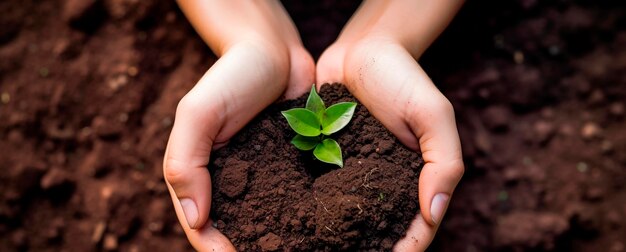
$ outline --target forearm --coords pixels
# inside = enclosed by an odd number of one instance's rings
[[[409,51],[414,58],[419,58],[422,54],[445,28],[450,22],[463,3],[463,0],[405,0],[383,1],[367,0],[362,5],[343,30],[338,42],[349,42],[364,38],[369,38],[390,39],[401,44],[405,48]]]
[[[226,0],[177,0],[178,4],[198,33],[215,53],[220,56],[236,43],[243,41],[253,41],[265,44],[269,46],[284,50],[287,46],[300,42],[298,34],[280,3],[274,0],[268,1]]]

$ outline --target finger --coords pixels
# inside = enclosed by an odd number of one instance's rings
[[[164,167],[164,176],[167,184],[172,188],[171,193],[176,196],[175,205],[179,205],[184,214],[180,222],[193,229],[202,227],[207,220],[210,207],[211,188],[210,177],[207,166],[210,154],[217,133],[222,125],[218,123],[205,123],[218,116],[206,111],[193,111],[195,105],[190,105],[189,95],[179,104],[175,121],[165,154]]]
[[[334,43],[325,50],[320,57],[317,63],[316,70],[316,80],[319,88],[322,84],[329,83],[345,83],[343,72],[344,63],[345,47],[343,44]]]
[[[224,56],[220,58],[198,83],[181,101],[177,109],[176,118],[168,144],[164,162],[164,176],[172,195],[179,219],[190,240],[207,239],[201,235],[210,233],[192,232],[190,230],[204,228],[209,216],[211,193],[210,177],[207,167],[213,146],[224,143],[258,113],[277,98],[285,88],[288,69],[285,64],[276,63],[274,59],[275,55],[261,45],[246,42],[232,47]],[[247,74],[240,74],[243,70]]]
[[[209,219],[205,226],[199,229],[195,230],[192,229],[187,226],[183,225],[183,228],[189,239],[193,247],[198,251],[236,251],[229,239],[220,232],[213,226],[213,222]],[[171,195],[177,215],[178,219],[184,219],[183,212],[184,212],[180,203],[180,202],[173,192],[172,194]],[[172,193],[173,191],[172,187],[168,184],[168,188]]]
[[[284,96],[285,99],[294,99],[309,91],[313,83],[315,83],[315,64],[310,54],[302,46],[297,46],[290,51],[290,62],[289,81]]]
[[[420,251],[425,251],[432,241],[437,230],[438,226],[432,226],[425,221],[419,213],[411,223],[407,231],[405,236],[394,245],[393,251],[401,252]]]

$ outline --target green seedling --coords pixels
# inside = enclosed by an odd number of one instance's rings
[[[343,167],[343,162],[341,150],[339,144],[329,136],[345,127],[350,121],[354,113],[356,106],[356,102],[343,102],[335,104],[327,108],[315,89],[315,84],[313,86],[307,100],[305,108],[294,108],[280,113],[287,119],[289,126],[298,134],[290,141],[295,147],[303,151],[313,150],[313,154],[318,160]]]

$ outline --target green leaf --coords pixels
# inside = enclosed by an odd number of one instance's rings
[[[320,135],[320,123],[317,117],[314,113],[307,109],[303,108],[296,108],[285,111],[281,111],[282,115],[286,118],[291,128],[297,133],[301,135],[311,137]]]
[[[297,148],[301,150],[306,151],[314,149],[319,142],[319,137],[307,137],[300,135],[296,135],[291,141],[292,144]]]
[[[305,107],[315,113],[321,121],[322,117],[326,108],[324,103],[320,96],[317,93],[315,88],[315,84],[313,84],[309,95]]]
[[[352,117],[355,110],[356,104],[355,102],[341,102],[333,105],[326,109],[323,117],[321,122],[322,126],[322,134],[329,135],[336,132],[340,130],[348,124]]]
[[[339,144],[335,140],[328,138],[329,139],[324,139],[321,143],[316,146],[313,152],[314,156],[321,161],[332,164],[335,164],[341,167],[343,167],[342,155],[341,150]]]

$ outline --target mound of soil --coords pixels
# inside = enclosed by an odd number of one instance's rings
[[[231,240],[240,251],[269,251],[285,249],[330,251],[340,249],[377,250],[389,250],[397,240],[403,236],[411,221],[419,211],[417,190],[419,173],[424,163],[418,153],[406,148],[371,115],[364,106],[359,105],[350,124],[341,131],[333,135],[342,148],[345,164],[342,168],[315,160],[311,152],[301,152],[289,142],[295,135],[280,112],[294,107],[304,107],[307,94],[297,99],[272,105],[232,139],[228,146],[215,152],[209,168],[214,180],[212,216],[221,231]],[[327,104],[355,100],[345,87],[339,84],[322,86],[320,95]]]

